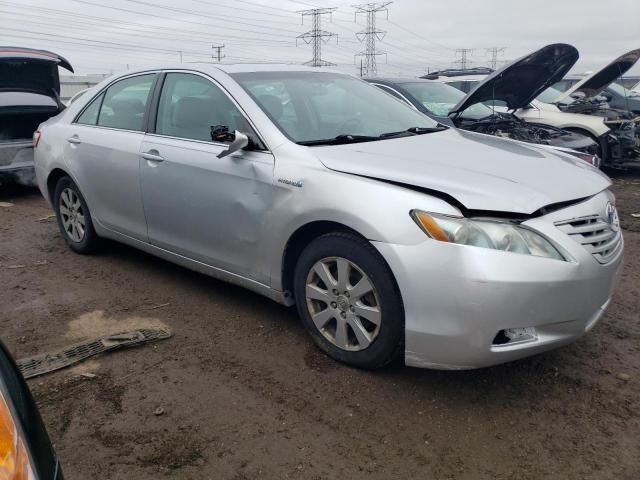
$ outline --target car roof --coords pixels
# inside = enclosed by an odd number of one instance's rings
[[[404,84],[425,82],[425,80],[418,78],[396,77],[370,77],[368,78],[364,78],[365,81],[376,83],[384,83],[400,85]]]
[[[495,70],[491,68],[487,67],[474,67],[470,68],[460,69],[453,68],[430,72],[426,75],[421,78],[428,79],[434,79],[438,77],[447,77],[451,78],[456,77],[474,75],[488,75],[494,72]]]
[[[279,64],[222,64],[206,62],[189,62],[191,63],[161,65],[157,65],[150,67],[122,72],[118,76],[147,72],[157,70],[191,70],[205,72],[223,72],[229,74],[259,72],[284,72],[288,71],[293,72],[297,71],[320,72],[342,73],[346,75],[351,75],[335,69],[327,68],[310,67],[301,65]]]
[[[453,77],[441,76],[437,78],[429,79],[427,81],[435,81],[439,82],[448,83],[463,81],[480,81],[485,79],[488,75],[466,75],[462,76],[457,76]]]

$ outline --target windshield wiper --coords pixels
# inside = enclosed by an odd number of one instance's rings
[[[329,139],[312,140],[308,141],[304,141],[296,142],[300,145],[308,146],[323,145],[338,145],[342,144],[355,143],[379,140],[381,138],[377,136],[358,135],[346,134],[341,134]]]
[[[332,138],[297,142],[300,145],[308,146],[323,145],[335,145],[366,142],[398,137],[413,135],[418,135],[446,130],[448,127],[441,125],[434,127],[411,127],[402,131],[384,133],[378,136],[359,135],[351,134],[342,134]]]
[[[411,127],[405,130],[396,132],[390,132],[381,134],[378,138],[389,138],[406,136],[411,135],[420,135],[424,134],[437,132],[442,131],[447,129],[449,127],[440,124],[434,127]]]

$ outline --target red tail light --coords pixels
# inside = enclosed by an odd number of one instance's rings
[[[38,130],[36,130],[33,135],[33,147],[36,148],[37,148],[41,137],[41,132]]]

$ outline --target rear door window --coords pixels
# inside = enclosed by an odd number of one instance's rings
[[[147,104],[155,76],[155,74],[148,74],[127,78],[119,81],[111,85],[106,91],[99,114],[97,122],[98,126],[137,131],[142,131],[144,128],[144,118]]]

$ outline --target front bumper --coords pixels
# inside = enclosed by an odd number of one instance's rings
[[[573,261],[563,261],[445,243],[429,239],[417,245],[402,245],[372,242],[389,263],[399,285],[405,307],[405,361],[408,366],[443,369],[473,369],[515,360],[571,343],[593,327],[601,317],[611,298],[622,259],[623,242],[606,264],[599,263],[584,247],[555,226],[553,222],[579,217],[586,211],[592,212],[611,197],[607,191],[578,205],[524,223],[541,232],[560,246]],[[497,345],[493,341],[502,329],[535,327],[537,338],[528,342]]]

